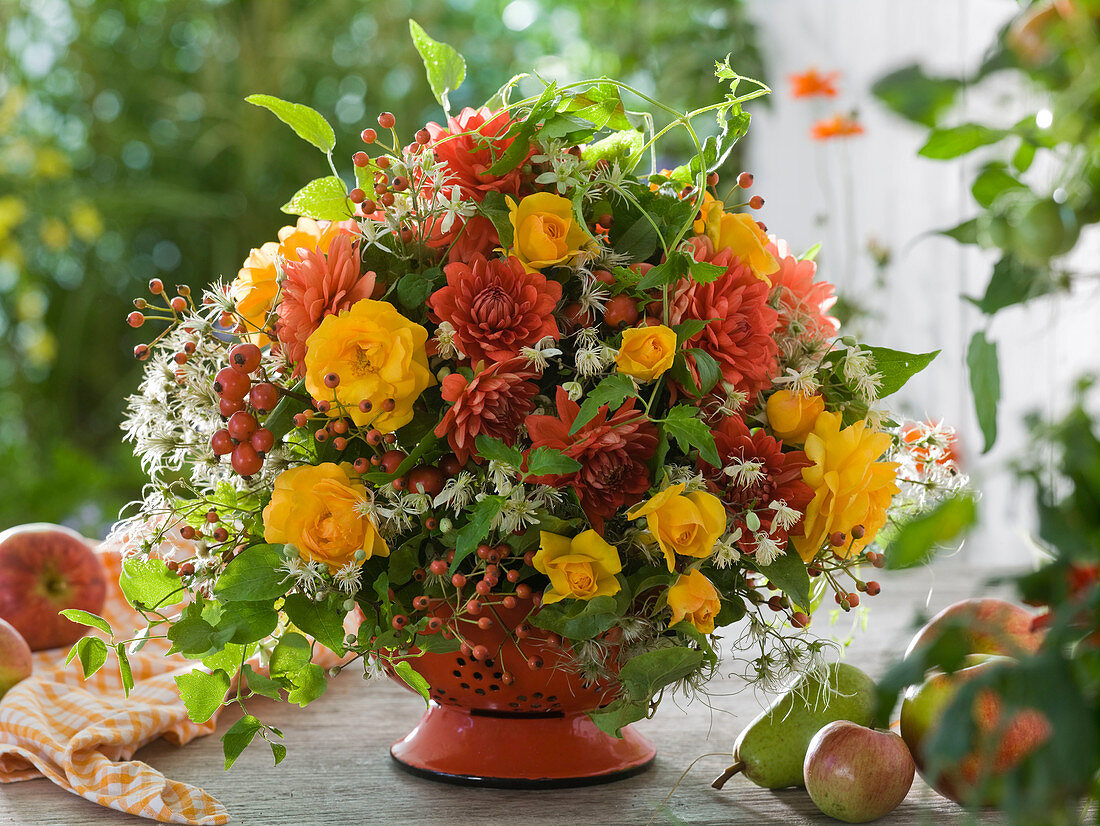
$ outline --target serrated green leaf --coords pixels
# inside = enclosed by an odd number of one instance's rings
[[[464,80],[466,72],[466,63],[462,56],[450,45],[432,39],[415,20],[409,19],[410,34],[423,62],[427,78],[433,94],[444,110],[449,112],[449,94],[459,88]]]
[[[786,593],[797,606],[806,609],[810,608],[810,581],[806,564],[793,549],[789,549],[786,553],[782,554],[770,565],[757,567],[760,573],[764,574],[771,583]]]
[[[638,702],[647,702],[662,689],[694,672],[704,661],[704,652],[684,647],[670,647],[650,651],[633,657],[622,667],[619,677],[629,699]]]
[[[185,705],[189,717],[193,722],[202,723],[210,719],[222,704],[230,687],[230,678],[226,672],[218,669],[210,673],[198,670],[174,677],[181,698]]]
[[[113,632],[108,622],[102,617],[96,614],[78,609],[65,609],[58,612],[63,616],[73,622],[86,626],[95,628],[104,632],[109,636],[113,636]]]
[[[283,687],[282,683],[255,672],[247,662],[242,670],[242,676],[250,692],[278,701],[282,699],[281,691]]]
[[[628,165],[625,171],[630,172],[640,158],[645,141],[644,135],[641,131],[633,129],[614,132],[598,141],[586,145],[582,150],[582,159],[590,164],[600,160],[612,161],[617,160],[627,161]]]
[[[201,662],[208,669],[212,671],[219,669],[223,670],[232,678],[237,672],[243,660],[251,656],[257,646],[253,643],[246,646],[231,643],[227,643],[220,651],[202,658]]]
[[[1001,393],[997,346],[988,340],[981,330],[973,335],[967,351],[967,362],[969,373],[969,378],[977,416],[984,440],[983,453],[990,450],[997,438],[997,411]]]
[[[407,660],[399,660],[393,667],[396,674],[410,687],[419,694],[424,700],[427,707],[431,701],[430,689],[430,685],[426,679],[414,669]]]
[[[317,699],[324,694],[327,687],[324,668],[311,662],[289,677],[294,687],[288,693],[287,701],[296,703],[302,708]]]
[[[131,666],[126,652],[124,643],[117,643],[115,647],[119,668],[125,696],[128,697],[130,692],[134,686],[134,680]]]
[[[341,178],[333,175],[313,180],[296,192],[289,202],[281,207],[281,211],[287,214],[304,216],[318,220],[340,221],[350,218],[354,213],[353,206],[347,195],[346,186]]]
[[[417,309],[423,306],[433,291],[435,282],[443,272],[436,266],[424,272],[410,272],[400,278],[397,282],[396,288],[399,300],[407,309]]]
[[[181,580],[176,574],[169,570],[164,560],[148,558],[131,557],[123,561],[119,584],[128,602],[135,607],[153,609],[177,604],[182,601],[185,595]]]
[[[923,157],[942,160],[952,159],[968,153],[980,147],[999,141],[1009,133],[1004,130],[995,129],[976,123],[968,123],[954,127],[932,130],[926,142],[917,153]]]
[[[107,657],[107,645],[100,637],[86,636],[77,641],[70,650],[66,658],[66,664],[70,663],[74,658],[78,658],[82,668],[84,679],[88,679],[105,664]]]
[[[287,596],[282,609],[298,629],[311,636],[318,642],[342,657],[345,651],[343,621],[346,615],[342,605],[344,600],[343,596],[330,597],[323,601],[319,602],[303,594],[298,593]]]
[[[335,135],[333,129],[319,112],[305,105],[289,102],[270,95],[260,94],[252,94],[245,98],[248,103],[268,109],[291,128],[300,137],[327,154],[335,148]]]
[[[677,252],[670,256],[663,262],[649,269],[646,273],[638,282],[636,286],[638,290],[644,291],[673,284],[688,275],[691,271],[692,259],[683,252]]]
[[[250,715],[244,715],[222,736],[223,750],[225,761],[224,767],[226,771],[230,769],[240,755],[263,727],[262,723],[256,718]]]
[[[942,501],[932,510],[906,522],[885,550],[886,564],[889,569],[909,568],[930,561],[937,549],[955,540],[972,527],[977,522],[977,510],[975,501],[972,497],[964,495]]]
[[[615,373],[606,377],[594,388],[586,393],[585,398],[570,429],[570,435],[574,434],[583,426],[595,417],[602,406],[607,405],[609,414],[617,410],[627,399],[636,395],[635,387],[632,378],[623,374]]]
[[[282,569],[285,559],[280,545],[263,544],[247,548],[230,562],[219,577],[215,587],[215,595],[224,601],[248,601],[271,600],[284,595],[291,586],[289,573]]]
[[[488,537],[491,525],[496,516],[500,513],[506,500],[504,496],[488,496],[476,503],[470,514],[469,521],[458,533],[456,541],[455,556],[449,570],[453,574],[462,560],[475,551],[478,545]]]
[[[720,467],[721,463],[711,431],[704,423],[696,417],[697,409],[687,405],[678,405],[669,411],[662,424],[669,436],[676,441],[681,450],[686,453],[693,447],[698,450],[701,458],[714,467]]]
[[[269,671],[272,677],[285,676],[295,673],[309,663],[311,658],[311,647],[307,639],[299,633],[290,632],[283,635],[273,650],[269,662]]]
[[[700,262],[692,260],[689,265],[689,272],[693,281],[700,284],[705,284],[713,282],[723,275],[726,271],[726,267],[716,265],[704,262]]]
[[[573,473],[580,470],[582,466],[580,462],[565,455],[561,451],[545,446],[541,446],[530,452],[527,461],[527,474],[531,476],[558,475]]]
[[[878,397],[884,398],[900,390],[911,377],[921,371],[933,361],[940,351],[918,354],[908,353],[881,347],[867,347],[874,360],[875,368],[882,376]]]
[[[502,440],[482,434],[475,437],[475,447],[478,455],[487,460],[498,462],[514,469],[519,469],[523,461],[522,451],[516,447],[506,445]]]

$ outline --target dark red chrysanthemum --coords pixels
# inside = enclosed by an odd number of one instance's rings
[[[518,355],[520,348],[534,344],[548,336],[556,340],[561,336],[552,314],[562,295],[562,286],[539,273],[530,271],[515,257],[487,259],[479,254],[472,257],[469,263],[455,262],[444,266],[448,284],[431,295],[429,301],[433,322],[450,322],[455,331],[455,344],[475,365],[479,360],[502,361]]]
[[[513,122],[506,110],[494,113],[485,106],[477,110],[466,107],[457,116],[449,117],[446,127],[432,121],[425,125],[431,139],[425,147],[434,153],[436,159],[446,165],[446,178],[440,183],[445,187],[458,186],[464,196],[480,202],[490,190],[517,196],[521,181],[521,166],[535,150],[530,146],[525,156],[513,169],[501,175],[493,175],[488,171],[513,143],[514,137],[504,137]]]
[[[743,518],[744,512],[751,510],[760,518],[760,530],[771,534],[782,546],[790,534],[801,534],[801,518],[793,524],[783,526],[771,504],[776,501],[803,514],[813,495],[812,491],[802,478],[801,470],[811,464],[803,450],[783,452],[782,445],[762,429],[751,431],[739,416],[727,417],[712,431],[722,467],[716,468],[701,460],[697,464],[710,490],[721,498],[735,518],[735,524],[742,529],[741,547],[750,553],[755,547],[755,541]],[[729,475],[724,468],[737,468],[745,463],[759,463],[759,473],[754,473],[752,481],[739,474]]]
[[[284,267],[286,277],[281,288],[281,298],[278,308],[277,337],[291,363],[295,364],[295,376],[303,373],[307,339],[317,328],[325,317],[350,307],[361,299],[370,298],[375,286],[376,278],[374,272],[360,273],[360,261],[357,245],[350,234],[341,233],[332,242],[326,254],[299,247],[299,254],[303,256],[299,261],[285,260]]]
[[[519,426],[534,407],[533,400],[539,389],[532,380],[538,378],[539,372],[527,366],[525,359],[516,358],[508,361],[494,363],[469,380],[457,372],[449,374],[441,382],[442,398],[452,404],[435,430],[437,436],[446,437],[460,464],[466,464],[474,451],[474,442],[478,434],[500,439],[510,446],[516,442]]]
[[[678,324],[688,319],[711,320],[703,329],[689,340],[688,347],[699,348],[717,360],[723,381],[747,395],[750,406],[758,392],[770,386],[778,368],[778,348],[773,336],[778,323],[778,313],[768,303],[770,289],[768,284],[753,274],[752,270],[728,249],[715,253],[708,238],[693,239],[696,259],[725,267],[725,273],[710,283],[701,284],[689,277],[681,279],[675,286],[670,309],[671,324]],[[696,371],[692,358],[688,364]]]
[[[633,398],[609,416],[608,406],[602,406],[596,416],[571,435],[570,431],[580,409],[561,386],[556,393],[557,416],[543,415],[528,416],[526,422],[533,449],[545,446],[558,450],[581,463],[581,469],[569,474],[538,477],[533,481],[558,487],[572,487],[576,492],[582,508],[596,530],[602,531],[605,520],[613,516],[620,508],[637,503],[652,484],[647,464],[657,448],[657,434],[655,426],[637,410]]]

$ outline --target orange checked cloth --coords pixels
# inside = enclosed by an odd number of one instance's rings
[[[178,655],[166,656],[168,645],[165,640],[150,640],[140,652],[129,655],[135,685],[128,698],[124,696],[120,675],[112,660],[85,682],[78,659],[65,666],[66,648],[35,652],[33,675],[15,686],[0,701],[0,783],[47,777],[59,786],[103,806],[163,822],[191,824],[227,824],[230,814],[221,803],[198,787],[169,779],[156,769],[131,757],[139,748],[161,736],[179,745],[215,731],[217,715],[201,725],[190,721],[173,679],[200,666]],[[115,629],[144,626],[144,621],[126,602],[117,584],[121,560],[117,551],[103,551],[109,583],[103,615]]]

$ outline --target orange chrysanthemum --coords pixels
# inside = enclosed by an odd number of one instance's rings
[[[792,254],[786,241],[772,236],[766,250],[779,262],[779,269],[770,277],[778,292],[780,322],[779,331],[789,331],[795,335],[818,339],[831,339],[840,327],[839,321],[826,313],[836,302],[833,285],[825,281],[815,281],[816,263],[811,260],[800,260]]]
[[[791,96],[795,98],[802,98],[818,96],[833,97],[837,95],[836,81],[839,76],[839,72],[820,73],[816,68],[812,68],[802,73],[788,75],[791,91]]]
[[[839,114],[818,121],[812,126],[811,135],[815,140],[826,140],[839,137],[848,137],[862,135],[865,131],[863,125],[852,115]]]

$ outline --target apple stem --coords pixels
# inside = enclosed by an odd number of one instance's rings
[[[734,775],[744,770],[745,766],[744,762],[738,761],[730,766],[719,776],[711,784],[713,788],[721,790],[728,780]]]

